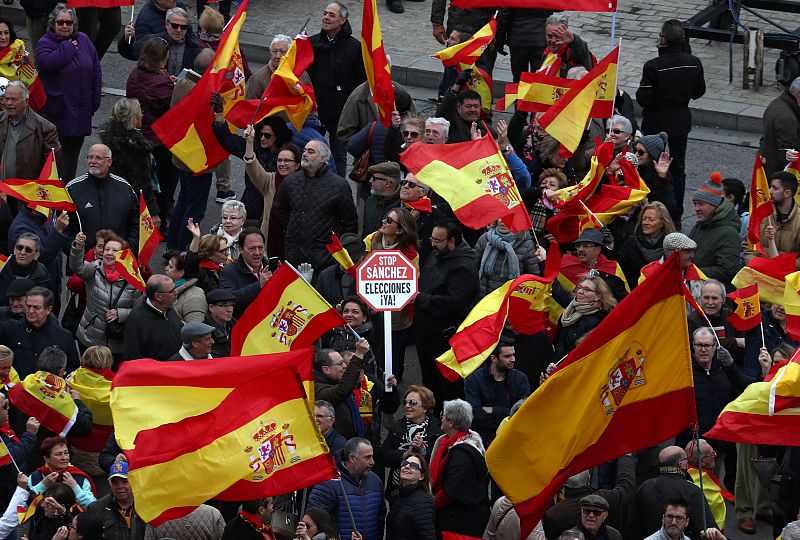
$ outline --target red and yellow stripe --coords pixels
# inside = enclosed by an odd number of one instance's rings
[[[78,408],[70,394],[65,380],[48,372],[39,371],[29,375],[18,384],[14,385],[9,392],[9,398],[12,404],[25,414],[37,418],[43,427],[63,437],[67,434],[77,418]]]
[[[146,285],[141,275],[138,262],[130,249],[125,249],[115,253],[115,268],[123,277],[128,283],[140,291],[145,292]]]
[[[93,428],[91,435],[84,437],[72,437],[73,446],[89,452],[100,452],[105,446],[113,427],[113,420],[110,405],[111,386],[115,373],[108,369],[100,370],[83,366],[77,369],[68,380],[70,387],[80,393],[82,402],[87,406],[92,413]]]
[[[435,54],[431,57],[440,59],[445,67],[457,66],[464,63],[468,68],[474,65],[495,37],[497,25],[494,15],[489,22],[478,30],[472,37],[465,41],[447,48]]]
[[[163,239],[163,237],[154,223],[141,191],[140,192],[139,232],[139,252],[138,260],[143,265],[147,265],[159,244]]]
[[[361,45],[363,62],[372,95],[372,100],[378,112],[380,121],[388,128],[391,122],[392,112],[395,108],[394,99],[394,89],[391,78],[391,68],[388,62],[384,46],[376,2],[376,0],[365,0],[364,4],[362,22]]]

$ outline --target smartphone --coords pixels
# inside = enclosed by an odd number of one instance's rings
[[[281,261],[280,261],[279,257],[269,257],[268,260],[268,269],[272,272],[276,271]]]

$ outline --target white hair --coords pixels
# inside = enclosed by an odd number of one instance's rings
[[[291,45],[292,41],[293,41],[291,37],[287,35],[283,34],[278,34],[273,37],[273,38],[270,45],[270,48],[276,44],[277,43],[286,43],[290,45]]]
[[[789,93],[795,97],[800,96],[800,77],[798,77],[790,84],[789,89]]]
[[[444,118],[440,117],[433,117],[426,119],[425,123],[426,129],[430,125],[441,125],[444,129],[445,135],[449,135],[450,122]]]
[[[165,21],[170,22],[170,17],[176,14],[180,15],[189,20],[188,14],[186,10],[180,7],[174,7],[166,11]]]
[[[546,21],[546,25],[555,25],[562,24],[566,27],[569,27],[568,22],[568,17],[565,13],[562,12],[558,13],[554,13],[548,17]]]

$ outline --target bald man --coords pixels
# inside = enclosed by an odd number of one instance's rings
[[[110,148],[102,144],[95,144],[89,148],[86,157],[88,172],[70,181],[66,187],[76,207],[80,220],[70,218],[70,230],[74,236],[82,225],[82,232],[87,236],[86,249],[91,249],[95,241],[95,233],[102,229],[111,229],[121,237],[127,240],[133,252],[138,253],[139,211],[139,196],[125,179],[109,172],[112,161],[112,154]]]
[[[165,275],[153,274],[146,283],[145,300],[131,310],[125,325],[123,360],[132,360],[147,358],[164,361],[169,360],[182,345],[181,333],[182,321],[173,307],[176,297],[174,281]]]

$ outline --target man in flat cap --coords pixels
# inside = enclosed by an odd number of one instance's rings
[[[169,359],[172,360],[187,360],[187,361],[212,358],[211,351],[214,341],[212,335],[215,331],[215,327],[204,323],[194,321],[185,324],[180,331],[182,345],[178,352]]]
[[[224,358],[230,356],[231,348],[231,337],[233,325],[237,322],[233,315],[235,303],[235,296],[231,290],[218,288],[208,292],[206,297],[208,308],[204,322],[214,328],[212,336],[214,342],[211,351],[211,355],[216,358]]]
[[[397,163],[390,161],[373,165],[368,168],[370,187],[370,195],[365,202],[363,219],[362,238],[380,229],[383,217],[391,210],[400,206],[399,186],[401,175],[401,169]]]

